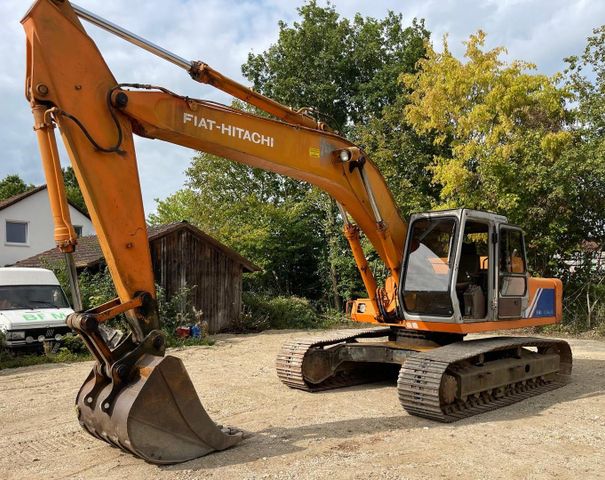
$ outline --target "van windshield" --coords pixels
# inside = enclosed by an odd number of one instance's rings
[[[0,286],[0,310],[40,309],[49,308],[69,308],[69,304],[60,286],[56,285],[12,285],[10,286]]]

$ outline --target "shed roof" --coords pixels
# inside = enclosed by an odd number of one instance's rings
[[[33,188],[25,192],[18,194],[12,196],[6,199],[0,201],[0,210],[2,210],[21,201],[30,196],[47,189],[47,185],[45,184]],[[90,218],[90,216],[75,204],[68,200],[69,205],[88,218]]]
[[[149,226],[147,228],[149,240],[151,242],[178,230],[187,230],[205,242],[212,245],[239,264],[241,264],[245,272],[252,272],[259,271],[260,268],[235,251],[221,243],[194,226],[185,221],[173,223]],[[80,237],[74,255],[74,260],[77,268],[94,267],[104,260],[103,255],[97,237],[91,236]],[[63,261],[63,253],[56,247],[31,257],[18,261],[14,266],[23,267],[37,267],[52,263]]]

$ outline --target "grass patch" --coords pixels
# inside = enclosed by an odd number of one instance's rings
[[[69,363],[94,360],[94,358],[87,349],[79,336],[73,335],[68,335],[52,350],[47,352],[33,353],[20,353],[17,351],[13,353],[0,345],[0,370],[44,364],[53,363]],[[209,337],[194,338],[192,337],[183,339],[172,337],[167,337],[167,347],[172,348],[183,348],[193,346],[211,346],[215,344],[215,340]]]
[[[45,354],[18,354],[14,355],[7,352],[0,352],[0,370],[51,363],[69,363],[92,360],[92,356],[88,352],[84,353],[73,353],[65,348],[60,348],[58,352]]]
[[[172,348],[178,348],[194,346],[213,346],[216,342],[210,337],[207,336],[203,337],[193,337],[183,338],[171,337],[167,337],[167,347]]]

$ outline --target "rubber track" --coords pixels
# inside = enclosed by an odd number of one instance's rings
[[[307,352],[311,349],[335,345],[340,343],[353,341],[360,338],[370,338],[388,336],[391,332],[391,328],[374,328],[362,330],[345,330],[337,331],[329,336],[324,335],[294,339],[284,344],[276,359],[276,370],[279,378],[287,387],[313,392],[361,384],[381,379],[376,377],[376,368],[366,367],[359,367],[351,371],[340,372],[319,384],[312,384],[305,381],[302,373],[304,358]]]
[[[427,352],[414,354],[408,357],[401,369],[398,381],[398,392],[400,401],[405,410],[410,414],[442,422],[451,422],[506,406],[532,396],[564,386],[564,378],[571,373],[572,357],[570,347],[566,342],[558,340],[523,337],[498,337],[494,338],[458,342]],[[560,363],[561,367],[558,377],[551,381],[539,378],[508,385],[502,396],[495,396],[489,392],[483,392],[479,395],[471,397],[465,403],[459,402],[448,405],[442,405],[440,394],[441,381],[448,368],[454,363],[469,359],[483,353],[510,349],[520,347],[537,347],[541,349],[551,347],[558,349],[561,358]]]

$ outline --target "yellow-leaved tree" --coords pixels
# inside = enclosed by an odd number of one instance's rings
[[[469,38],[463,60],[456,58],[449,49],[445,37],[441,53],[428,44],[426,58],[420,60],[417,74],[404,74],[401,79],[406,90],[407,103],[403,110],[402,121],[410,124],[417,134],[430,137],[439,149],[428,169],[432,175],[432,182],[440,188],[436,207],[466,207],[494,211],[508,216],[510,221],[522,225],[528,234],[529,251],[534,269],[543,274],[554,273],[561,264],[567,249],[571,249],[581,241],[584,233],[580,227],[583,205],[594,169],[586,169],[573,153],[575,144],[581,140],[574,134],[566,104],[573,97],[567,87],[560,85],[560,74],[550,77],[535,72],[535,65],[521,61],[506,62],[502,58],[505,48],[485,49],[485,33],[480,31]]]

